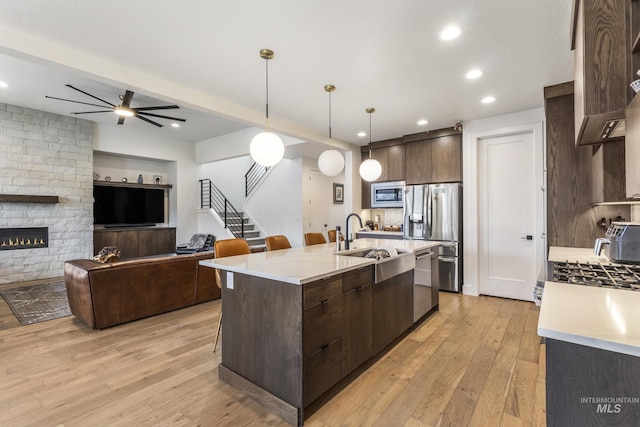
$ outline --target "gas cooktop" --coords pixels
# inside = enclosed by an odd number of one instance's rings
[[[562,262],[555,262],[553,266],[552,280],[556,282],[620,289],[640,291],[640,265],[626,264],[601,264]]]

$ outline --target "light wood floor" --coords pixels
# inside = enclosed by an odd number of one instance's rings
[[[149,425],[224,426],[278,426],[286,424],[254,402],[217,379],[219,356],[212,353],[214,332],[221,305],[216,301],[100,331],[89,330],[72,316],[25,327],[20,325],[0,297],[0,426],[145,426]],[[536,332],[539,309],[532,303],[489,297],[471,297],[441,292],[441,311],[413,330],[359,377],[345,387],[305,421],[306,426],[527,426],[545,425],[544,351]]]

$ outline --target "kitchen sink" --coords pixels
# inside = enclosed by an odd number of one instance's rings
[[[415,255],[410,251],[398,251],[392,248],[376,247],[371,248],[363,248],[355,250],[342,251],[337,253],[337,255],[357,257],[375,259],[375,265],[374,283],[379,283],[390,278],[411,270],[415,268]]]

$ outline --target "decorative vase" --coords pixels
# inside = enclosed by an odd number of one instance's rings
[[[137,183],[142,184],[143,182],[143,178],[141,174],[140,173],[137,179]]]

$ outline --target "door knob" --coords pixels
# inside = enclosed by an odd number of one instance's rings
[[[533,240],[533,236],[531,235],[527,235],[520,238],[523,240]]]

